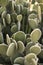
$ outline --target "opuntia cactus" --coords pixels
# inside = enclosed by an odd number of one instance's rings
[[[41,15],[42,13],[40,5],[40,3],[39,3],[35,0],[34,1],[34,2],[33,4],[33,0],[8,0],[6,4],[3,5],[3,3],[0,7],[0,58],[2,55],[2,60],[0,60],[5,62],[5,65],[8,65],[6,64],[10,63],[10,65],[40,65],[40,61],[41,63],[40,59],[43,59],[43,45],[41,45],[43,42],[43,24]],[[0,3],[2,3],[1,0],[0,1]],[[4,1],[3,2],[4,4]]]

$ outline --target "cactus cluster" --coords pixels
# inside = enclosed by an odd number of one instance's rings
[[[28,1],[30,0],[14,0],[16,1],[12,0],[9,0],[6,6],[2,7],[1,5],[0,10],[0,54],[4,56],[6,63],[8,61],[7,56],[9,58],[12,65],[39,65],[37,64],[41,65],[39,63],[39,58],[43,59],[43,45],[38,41],[41,39],[42,33],[41,28],[40,30],[41,18],[41,8],[38,2],[36,0],[33,5],[32,3],[32,0]],[[7,64],[5,63],[4,63],[5,65]]]

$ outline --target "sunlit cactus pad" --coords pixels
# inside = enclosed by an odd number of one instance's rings
[[[31,39],[33,42],[37,42],[40,38],[42,33],[41,33],[40,29],[37,29],[37,28],[33,30],[30,35]]]
[[[42,11],[40,5],[40,3],[36,2],[39,0],[35,1],[37,0],[34,0],[34,3],[33,0],[0,0],[0,63],[3,65],[41,65],[42,64],[43,65],[43,22]]]

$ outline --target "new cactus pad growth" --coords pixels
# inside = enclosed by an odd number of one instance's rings
[[[39,0],[35,1],[37,0],[34,0],[34,3],[33,0],[7,0],[9,1],[2,0],[4,1],[0,0],[0,63],[3,65],[41,65],[41,61],[43,64],[42,59],[43,61],[43,20],[41,16],[42,15],[42,11],[43,7],[41,10],[40,4],[39,2],[38,4],[38,1]],[[40,0],[39,1],[40,2]]]

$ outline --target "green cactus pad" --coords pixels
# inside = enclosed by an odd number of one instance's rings
[[[6,34],[6,41],[9,46],[11,42],[11,41],[9,36],[10,35]]]
[[[19,53],[23,53],[25,48],[24,43],[20,41],[17,42],[18,46],[18,51]]]
[[[38,17],[40,21],[39,24],[41,21],[41,8],[42,7],[38,6]]]
[[[25,59],[24,64],[26,65],[30,64],[28,65],[37,65],[38,58],[37,57],[34,53],[29,53],[31,54],[27,54],[25,57]]]
[[[24,58],[22,57],[18,57],[14,60],[14,64],[23,64],[24,62]]]
[[[1,19],[3,20],[3,26],[6,27],[5,18]]]
[[[37,45],[33,45],[35,46],[30,47],[30,52],[35,53],[36,55],[40,55],[39,54],[41,51],[41,47]]]
[[[21,31],[19,31],[15,33],[12,35],[12,38],[16,40],[16,41],[20,41],[24,42],[26,38],[25,33]]]
[[[6,17],[6,11],[3,11],[1,17],[4,18]]]
[[[25,60],[24,64],[27,65],[37,65],[37,63],[35,59],[32,59],[28,61]]]
[[[6,17],[6,21],[9,25],[11,22],[11,18],[10,14],[7,14]]]
[[[16,51],[16,44],[15,43],[11,43],[8,48],[7,50],[7,54],[6,52],[7,56],[13,57],[15,55]]]
[[[20,23],[22,19],[22,15],[20,14],[21,15],[17,15],[17,19]]]
[[[11,27],[11,32],[13,33],[17,32],[18,29],[16,24]]]
[[[7,9],[4,7],[0,7],[0,14],[5,10]]]
[[[40,2],[39,4],[41,8],[41,12],[43,13],[43,3],[41,3],[42,0]]]
[[[35,42],[36,42],[40,39],[41,35],[42,34],[40,29],[37,28],[33,30],[30,35],[32,41]]]
[[[1,44],[0,45],[0,54],[6,55],[6,52],[8,48],[8,45],[7,45],[3,43]]]
[[[32,53],[30,53],[25,56],[25,60],[29,61],[29,60],[33,59],[37,59],[37,58],[36,54]]]
[[[32,29],[34,29],[38,27],[38,24],[37,19],[29,19],[29,24]]]

